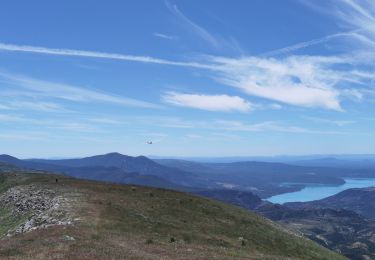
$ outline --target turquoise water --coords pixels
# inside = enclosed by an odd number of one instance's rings
[[[325,185],[310,185],[299,191],[273,196],[267,199],[270,202],[282,204],[288,202],[303,202],[317,200],[325,198],[336,194],[344,190],[352,188],[356,188],[375,187],[375,178],[367,179],[352,179],[348,178],[343,180],[345,180],[345,184],[337,186]]]

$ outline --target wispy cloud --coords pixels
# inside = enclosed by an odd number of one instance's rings
[[[0,110],[8,110],[12,109],[10,106],[2,104],[0,104]]]
[[[224,120],[220,119],[216,120],[215,119],[209,120],[190,120],[178,117],[134,117],[128,120],[142,124],[150,125],[165,128],[192,129],[201,129],[216,131],[226,131],[230,133],[237,132],[273,132],[307,134],[319,134],[323,135],[340,134],[347,134],[341,131],[321,130],[321,126],[318,130],[293,125],[289,125],[285,123],[276,121],[265,121],[249,123],[247,122],[236,120]]]
[[[308,107],[319,107],[341,111],[340,101],[339,100],[340,92],[333,87],[341,78],[338,72],[330,70],[328,66],[335,62],[335,58],[331,61],[321,60],[315,58],[294,56],[284,59],[266,59],[253,57],[239,59],[213,58],[221,67],[221,76],[217,79],[223,83],[241,89],[248,94],[293,105]]]
[[[215,132],[210,135],[214,136],[215,141],[216,140],[218,139],[223,140],[223,139],[230,140],[236,140],[241,139],[241,136],[233,134],[227,133],[221,133],[223,132],[219,133]]]
[[[0,122],[16,122],[22,120],[22,118],[20,116],[8,114],[0,114]]]
[[[370,81],[366,73],[362,74],[353,69],[360,68],[361,61],[355,55],[351,56],[324,56],[294,55],[283,58],[267,58],[253,57],[233,58],[211,57],[211,62],[217,65],[216,72],[218,81],[226,85],[238,88],[248,94],[296,106],[311,108],[321,108],[339,111],[343,111],[341,104],[342,99],[361,99],[361,93],[367,88]]]
[[[319,44],[324,43],[337,38],[346,37],[351,37],[355,36],[356,31],[351,31],[349,32],[337,33],[325,36],[320,38],[298,43],[293,45],[278,49],[261,54],[260,56],[267,57],[274,56],[282,54],[286,54],[297,50],[302,49]]]
[[[277,110],[279,110],[283,108],[280,104],[274,103],[270,104],[265,107],[272,109]]]
[[[176,17],[184,24],[186,25],[188,29],[195,33],[197,35],[202,39],[211,45],[217,49],[220,45],[219,41],[210,33],[202,27],[198,25],[198,24],[194,22],[186,16],[178,9],[177,5],[171,3],[167,1],[165,1],[165,3],[167,7],[171,12]]]
[[[111,125],[117,125],[124,124],[124,121],[122,121],[114,119],[103,117],[99,117],[101,118],[89,118],[88,121],[91,122],[102,124]]]
[[[83,50],[63,49],[59,49],[40,47],[24,45],[16,45],[12,44],[0,43],[0,50],[4,51],[15,52],[24,52],[44,54],[50,55],[67,56],[83,57],[92,58],[109,59],[126,61],[148,63],[153,63],[158,64],[179,66],[200,68],[204,68],[209,69],[211,66],[203,64],[192,62],[185,62],[173,61],[162,59],[146,56],[138,56],[121,54],[101,52],[89,51]]]
[[[168,136],[169,135],[165,133],[153,132],[144,132],[146,133],[141,133],[140,135],[148,137],[156,137],[160,138],[164,137],[163,138]]]
[[[44,112],[66,112],[70,111],[68,110],[61,105],[57,103],[52,102],[34,101],[11,101],[7,103],[7,106],[9,110],[32,110]],[[0,95],[1,97],[1,92]]]
[[[41,135],[40,133],[30,132],[19,132],[17,133],[13,132],[11,133],[0,133],[0,140],[7,141],[37,141],[44,140],[46,139],[46,135]]]
[[[154,31],[153,36],[164,39],[169,40],[174,40],[178,38],[175,36],[165,34],[156,32],[155,33]]]
[[[181,11],[176,4],[172,3],[167,0],[165,0],[165,4],[168,9],[176,18],[181,25],[185,28],[187,32],[191,32],[193,34],[198,37],[210,46],[217,50],[230,50],[238,54],[243,54],[244,52],[238,41],[231,35],[224,37],[220,35],[216,35],[206,29],[201,25],[194,21]]]
[[[91,124],[84,123],[80,122],[55,122],[57,123],[52,123],[48,125],[47,124],[47,128],[73,132],[92,133],[96,133],[102,131],[98,129],[98,127]]]
[[[329,119],[314,117],[306,117],[306,119],[316,122],[321,123],[333,125],[341,127],[351,124],[353,124],[356,122],[353,120],[341,120]]]
[[[252,110],[252,104],[249,102],[237,96],[219,95],[214,95],[192,94],[172,92],[168,92],[162,96],[162,100],[167,103],[172,104],[177,106],[188,107],[204,110],[213,111],[224,111],[228,112],[231,111],[235,111],[246,112]]]
[[[119,96],[89,89],[72,85],[40,80],[24,76],[2,73],[0,73],[0,77],[7,81],[8,83],[29,91],[24,94],[39,97],[55,98],[77,102],[100,102],[126,106],[146,108],[160,108],[161,106],[156,104],[129,98]],[[58,107],[51,103],[41,103],[35,104],[34,108],[38,107],[40,109],[58,109]],[[22,91],[20,92],[14,92],[15,95],[23,95]],[[9,95],[13,92],[4,92],[3,95]],[[31,106],[31,104],[23,102],[26,105]],[[1,90],[0,95],[2,95]]]
[[[155,63],[164,65],[181,66],[207,70],[211,72],[209,76],[214,78],[223,84],[240,89],[246,94],[296,106],[311,108],[320,108],[343,111],[341,104],[343,99],[354,98],[360,100],[369,82],[374,79],[368,75],[374,74],[359,69],[363,65],[372,65],[374,59],[369,59],[369,55],[355,54],[336,56],[323,56],[293,55],[282,58],[273,58],[250,56],[246,56],[239,58],[228,58],[213,56],[200,56],[200,62],[188,62],[172,61],[150,57],[72,50],[0,44],[0,50],[15,51],[23,51],[53,55],[68,55],[112,59],[117,59],[136,62]],[[45,82],[22,78],[17,80],[18,84],[33,86],[37,85],[42,86],[43,92],[49,88],[48,94],[60,92],[59,96],[66,94],[65,98],[70,100],[85,97],[92,100],[126,104],[135,106],[146,107],[154,106],[141,101],[118,97],[83,89],[78,87],[55,83],[53,88],[47,87]],[[347,83],[355,84],[355,88]]]
[[[192,134],[186,134],[185,137],[191,139],[200,139],[204,137],[202,135]]]
[[[242,138],[240,135],[236,135],[225,132],[214,132],[207,135],[190,134],[186,134],[185,137],[186,138],[194,140],[200,139],[198,140],[204,140],[217,142],[218,141],[229,141],[238,140]]]
[[[356,1],[350,0],[334,1],[336,0],[330,0],[323,3],[319,3],[318,7],[316,2],[312,1],[308,1],[308,6],[318,11],[330,16],[337,18],[337,22],[343,27],[352,29],[350,30],[347,36],[349,36],[355,41],[357,45],[352,45],[351,48],[355,48],[357,52],[359,48],[363,48],[365,46],[372,48],[375,48],[375,31],[374,27],[375,23],[375,5],[373,1],[369,0]],[[362,42],[362,46],[357,44]]]
[[[234,131],[251,132],[261,132],[265,131],[284,132],[289,133],[312,134],[342,134],[342,132],[334,131],[327,131],[307,129],[307,128],[296,126],[283,125],[273,121],[268,121],[259,123],[251,124],[244,123],[240,121],[224,120],[220,120],[215,122],[216,126],[218,129]]]
[[[41,126],[45,129],[53,129],[64,130],[80,132],[99,132],[99,129],[96,124],[84,123],[82,119],[72,118],[62,120],[62,119],[58,120],[42,118],[38,119],[23,115],[15,114],[0,114],[0,123],[11,123],[22,124],[26,128],[33,128],[33,126],[41,127]]]

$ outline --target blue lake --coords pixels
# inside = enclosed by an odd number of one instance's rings
[[[323,185],[319,184],[319,185],[310,184],[301,190],[296,192],[287,193],[270,197],[267,200],[273,203],[277,203],[282,204],[288,202],[304,202],[308,201],[319,200],[336,194],[344,190],[352,188],[356,188],[375,187],[375,178],[367,179],[353,179],[347,178],[345,180],[345,184],[337,186],[327,185]]]

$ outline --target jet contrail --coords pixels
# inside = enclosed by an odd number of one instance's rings
[[[341,33],[338,33],[330,35],[320,38],[308,41],[302,42],[297,44],[282,48],[271,51],[264,53],[259,56],[267,56],[265,57],[271,56],[288,53],[299,49],[307,48],[307,47],[326,42],[335,38],[339,37],[352,36],[357,30],[353,31]]]
[[[50,55],[69,56],[73,56],[95,58],[109,59],[118,60],[158,64],[188,67],[208,69],[212,69],[214,67],[208,64],[204,64],[193,62],[185,62],[173,61],[162,59],[146,56],[137,56],[120,54],[112,53],[89,51],[82,50],[64,49],[60,49],[41,47],[32,46],[24,45],[19,45],[0,43],[0,51],[19,52],[24,52],[45,54]]]

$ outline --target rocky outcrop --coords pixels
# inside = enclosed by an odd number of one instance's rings
[[[12,215],[16,218],[23,217],[27,220],[25,221],[13,229],[9,230],[7,235],[11,236],[15,234],[28,232],[37,229],[57,225],[69,225],[73,223],[73,218],[67,209],[69,206],[69,200],[52,189],[41,188],[35,185],[26,185],[24,186],[17,186],[11,188],[0,196],[0,207],[6,208],[10,210]]]

